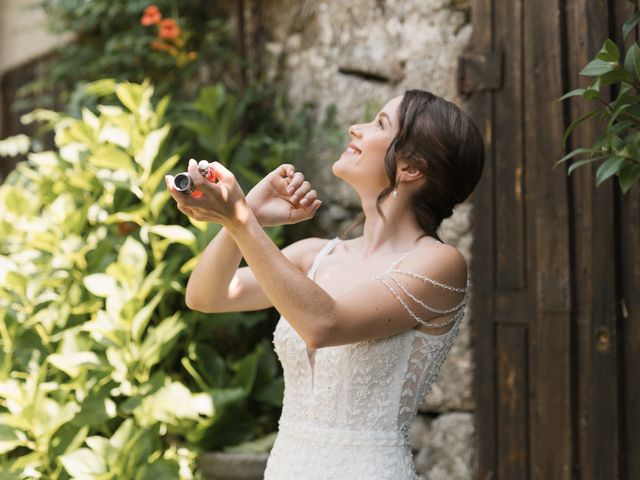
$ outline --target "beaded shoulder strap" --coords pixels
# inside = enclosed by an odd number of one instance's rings
[[[451,324],[460,318],[464,307],[468,300],[470,283],[468,277],[465,288],[458,288],[447,285],[417,273],[397,269],[398,264],[408,256],[410,252],[406,252],[402,257],[395,261],[385,273],[374,278],[378,280],[389,290],[413,318],[419,323],[426,326],[437,328]],[[465,293],[463,299],[454,307],[447,309],[438,309],[428,305],[423,302],[410,293],[398,280],[390,274],[397,273],[406,275],[423,280],[436,286],[458,293]],[[406,295],[424,308],[433,312],[441,314],[446,314],[459,311],[449,319],[441,323],[429,322],[422,319],[415,314],[392,286],[382,277],[386,276],[391,279]]]
[[[314,279],[315,275],[315,272],[323,258],[327,255],[340,240],[339,236],[334,238],[327,242],[323,248],[319,252],[316,256],[308,273],[308,278]]]

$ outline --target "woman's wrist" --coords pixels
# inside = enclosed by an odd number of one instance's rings
[[[230,233],[244,229],[251,224],[256,224],[261,225],[253,210],[246,201],[237,206],[232,218],[228,218],[223,224]]]

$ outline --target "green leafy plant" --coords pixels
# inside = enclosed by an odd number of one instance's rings
[[[598,54],[581,70],[580,74],[594,79],[588,87],[576,89],[564,95],[560,100],[564,100],[571,97],[581,97],[588,101],[597,103],[597,107],[571,122],[564,134],[565,146],[569,136],[579,125],[593,118],[597,118],[603,127],[602,132],[590,146],[576,148],[559,160],[555,166],[570,159],[574,160],[568,168],[567,173],[571,174],[576,168],[598,161],[602,161],[596,172],[596,187],[612,176],[617,176],[622,193],[626,193],[640,177],[640,43],[634,42],[622,56],[621,48],[608,38]],[[626,21],[623,27],[623,37],[627,37],[640,21],[640,10]],[[613,86],[618,94],[610,102],[608,94]],[[637,6],[637,0],[629,0]]]
[[[83,84],[105,78],[113,78],[119,81],[141,82],[148,77],[161,96],[170,92],[176,97],[190,99],[198,91],[202,81],[224,81],[230,86],[238,62],[229,26],[227,9],[216,2],[201,0],[128,0],[39,0],[47,15],[47,25],[52,32],[71,34],[75,40],[57,49],[54,56],[46,62],[44,73],[19,89],[19,97],[14,103],[14,109],[25,111],[37,107],[59,108],[63,106],[73,108],[82,101]],[[149,6],[156,6],[163,15],[156,35],[155,26],[142,19],[149,19],[148,10]]]
[[[187,310],[184,304],[184,285],[201,252],[221,226],[190,221],[176,212],[161,181],[166,173],[176,168],[186,147],[181,141],[193,133],[168,122],[169,97],[155,98],[150,83],[135,84],[104,80],[89,85],[88,90],[99,98],[118,98],[116,103],[98,103],[95,109],[84,108],[80,118],[38,109],[23,120],[43,122],[54,131],[55,151],[30,152],[0,187],[0,467],[0,478],[101,479],[194,478],[194,460],[199,450],[233,448],[269,448],[281,404],[284,383],[269,339],[273,326],[266,325],[269,312],[205,315]],[[218,152],[232,151],[243,143],[231,133],[214,144]],[[281,227],[267,229],[274,242],[281,243]],[[222,111],[230,98],[218,87]]]

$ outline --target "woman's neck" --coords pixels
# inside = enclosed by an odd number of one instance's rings
[[[378,253],[406,252],[414,248],[417,244],[420,237],[424,232],[417,222],[414,214],[408,204],[400,199],[389,196],[381,203],[380,208],[386,216],[384,220],[375,207],[375,200],[368,202],[363,202],[363,211],[365,215],[363,234],[359,250],[359,253],[364,259]]]

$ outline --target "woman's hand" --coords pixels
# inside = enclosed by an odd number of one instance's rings
[[[196,187],[202,194],[199,198],[195,198],[190,195],[177,191],[174,186],[174,177],[170,175],[165,176],[168,191],[177,203],[177,208],[183,213],[196,220],[226,225],[230,223],[244,222],[250,213],[245,197],[233,173],[218,162],[211,162],[210,166],[213,170],[218,181],[214,183],[210,182],[199,173],[196,160],[190,159],[188,169],[189,176]]]
[[[295,172],[295,166],[288,164],[282,164],[264,177],[246,196],[247,203],[262,226],[274,226],[286,224],[294,224],[312,218],[322,202],[317,197],[317,193],[305,179],[301,172]]]

